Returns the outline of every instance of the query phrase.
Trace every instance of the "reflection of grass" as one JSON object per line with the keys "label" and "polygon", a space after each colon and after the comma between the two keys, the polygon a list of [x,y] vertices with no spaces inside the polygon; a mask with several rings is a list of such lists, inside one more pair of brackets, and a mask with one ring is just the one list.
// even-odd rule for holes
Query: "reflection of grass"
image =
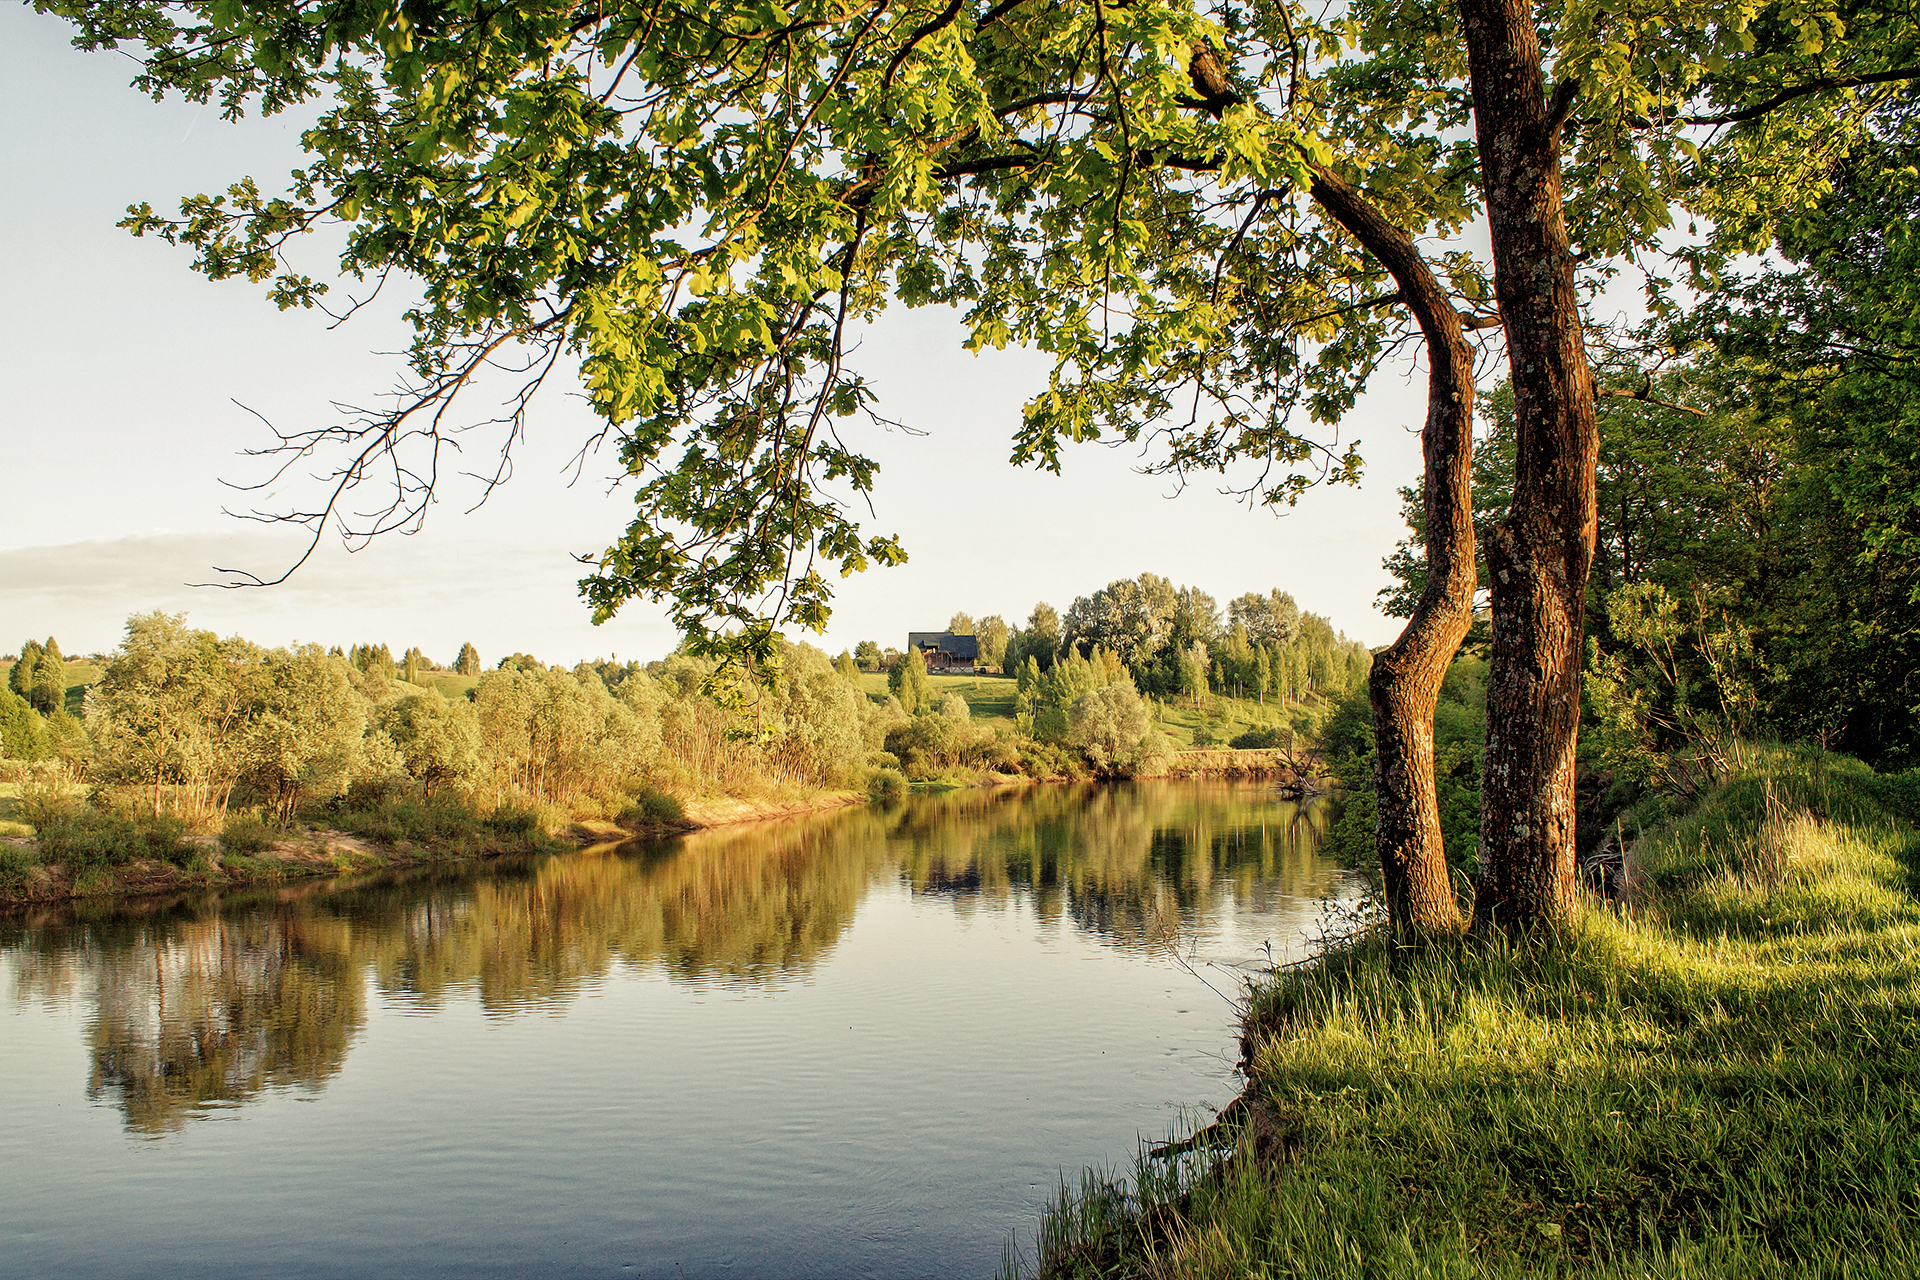
{"label": "reflection of grass", "polygon": [[1634,848],[1639,895],[1631,921],[1591,905],[1557,944],[1396,946],[1385,935],[1359,939],[1257,991],[1247,1020],[1255,1052],[1237,1153],[1219,1178],[1190,1176],[1157,1198],[1174,1209],[1142,1220],[1133,1200],[1119,1229],[1106,1203],[1058,1212],[1048,1233],[1058,1274],[1186,1276],[1760,1276],[1920,1274],[1920,1132],[1911,1111],[1920,1069],[1920,900],[1920,773],[1882,779],[1856,762],[1799,749],[1762,754],[1772,784],[1752,773],[1709,795],[1699,809]]}

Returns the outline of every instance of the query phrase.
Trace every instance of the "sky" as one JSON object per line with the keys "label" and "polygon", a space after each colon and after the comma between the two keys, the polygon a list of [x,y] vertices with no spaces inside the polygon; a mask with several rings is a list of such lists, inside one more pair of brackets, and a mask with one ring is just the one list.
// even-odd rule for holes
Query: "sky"
{"label": "sky", "polygon": [[[222,514],[275,501],[227,487],[264,478],[263,464],[242,454],[268,440],[262,418],[285,430],[337,422],[336,403],[372,403],[396,382],[407,331],[385,296],[338,328],[320,311],[279,311],[248,281],[210,282],[188,269],[192,252],[115,228],[127,205],[144,200],[168,214],[180,199],[252,175],[271,193],[299,161],[300,114],[223,123],[216,108],[150,100],[127,86],[135,66],[125,55],[76,52],[59,20],[0,5],[0,336],[0,652],[52,634],[68,654],[111,650],[132,613],[185,612],[193,625],[267,644],[384,642],[449,664],[462,643],[474,643],[488,666],[512,651],[567,665],[589,657],[659,658],[678,642],[661,607],[638,601],[598,628],[577,594],[578,554],[602,550],[625,528],[631,508],[610,453],[568,467],[598,423],[566,386],[549,386],[531,413],[511,481],[470,513],[478,489],[468,481],[445,492],[420,531],[347,554],[333,538],[285,585],[263,589],[207,588],[217,564],[277,577],[304,544],[280,531]],[[1359,438],[1367,464],[1361,487],[1318,487],[1281,515],[1234,499],[1204,477],[1177,494],[1167,478],[1141,474],[1138,450],[1085,444],[1067,451],[1060,476],[1009,465],[1022,402],[1044,385],[1047,362],[1034,352],[967,353],[951,312],[892,310],[866,334],[852,363],[877,387],[880,411],[914,432],[859,427],[848,439],[882,464],[867,530],[899,534],[910,561],[841,580],[825,637],[793,633],[835,653],[864,639],[899,647],[908,630],[940,629],[957,610],[1022,623],[1039,600],[1060,608],[1115,579],[1151,571],[1227,599],[1277,586],[1370,646],[1389,642],[1401,625],[1374,610],[1384,558],[1404,534],[1397,489],[1418,480],[1424,373],[1410,366],[1383,373],[1339,431],[1338,442]],[[317,244],[301,264],[320,275],[325,246]],[[312,493],[290,482],[281,500]]]}

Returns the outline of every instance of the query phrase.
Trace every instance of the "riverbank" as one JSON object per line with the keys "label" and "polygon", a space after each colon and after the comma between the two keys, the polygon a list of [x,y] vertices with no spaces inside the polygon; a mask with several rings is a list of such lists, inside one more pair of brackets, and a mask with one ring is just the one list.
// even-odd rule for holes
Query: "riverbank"
{"label": "riverbank", "polygon": [[[244,845],[220,836],[179,832],[164,836],[129,828],[78,858],[49,855],[32,836],[0,836],[0,909],[65,901],[217,890],[434,864],[454,864],[817,813],[868,802],[871,797],[843,789],[764,797],[704,796],[678,800],[652,821],[576,819],[549,833],[521,815],[502,823],[464,810],[408,801],[354,816],[340,825],[308,824],[291,830],[266,832]],[[1177,752],[1162,777],[1269,777],[1298,795],[1318,794],[1317,780],[1280,751],[1220,749]],[[1016,788],[1066,780],[982,772],[955,786]]]}
{"label": "riverbank", "polygon": [[782,798],[701,797],[681,802],[679,816],[648,823],[578,820],[553,834],[517,816],[497,822],[455,807],[403,804],[355,816],[351,829],[320,824],[263,833],[245,844],[215,836],[185,834],[162,844],[151,832],[130,831],[112,848],[50,858],[32,837],[0,837],[0,909],[73,901],[221,890],[430,865],[451,865],[507,856],[533,854],[831,810],[866,801],[858,792],[824,791]]}
{"label": "riverbank", "polygon": [[1920,1127],[1910,1110],[1920,1064],[1920,774],[1878,776],[1856,761],[1799,748],[1760,752],[1748,771],[1633,845],[1625,909],[1590,902],[1558,944],[1505,948],[1468,941],[1405,949],[1375,932],[1334,944],[1313,963],[1274,975],[1251,993],[1243,1042],[1248,1088],[1221,1132],[1234,1146],[1223,1161],[1196,1149],[1142,1161],[1141,1195],[1092,1180],[1042,1227],[1046,1274],[1174,1277],[1920,1275]]}

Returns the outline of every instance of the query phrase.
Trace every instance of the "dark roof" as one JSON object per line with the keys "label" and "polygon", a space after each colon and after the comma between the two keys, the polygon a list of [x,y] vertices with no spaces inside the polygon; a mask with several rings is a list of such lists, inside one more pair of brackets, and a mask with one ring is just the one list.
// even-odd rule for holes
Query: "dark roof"
{"label": "dark roof", "polygon": [[953,658],[973,660],[978,659],[978,641],[975,635],[956,635],[946,632],[909,632],[908,646],[919,649],[936,649]]}

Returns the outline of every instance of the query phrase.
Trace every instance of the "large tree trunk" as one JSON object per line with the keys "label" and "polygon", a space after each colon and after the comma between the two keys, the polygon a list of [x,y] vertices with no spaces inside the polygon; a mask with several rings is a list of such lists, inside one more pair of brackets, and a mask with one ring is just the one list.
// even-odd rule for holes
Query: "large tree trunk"
{"label": "large tree trunk", "polygon": [[1462,923],[1445,858],[1434,777],[1434,715],[1445,672],[1470,626],[1476,571],[1470,500],[1471,429],[1474,392],[1472,355],[1450,298],[1407,235],[1330,170],[1319,171],[1311,194],[1390,271],[1424,335],[1429,366],[1428,412],[1422,436],[1425,463],[1424,498],[1428,578],[1409,622],[1397,640],[1375,659],[1368,683],[1375,731],[1376,839],[1391,924],[1402,932],[1458,931]]}
{"label": "large tree trunk", "polygon": [[1515,487],[1511,511],[1486,548],[1493,612],[1475,928],[1521,932],[1562,922],[1572,907],[1575,811],[1574,760],[1579,711],[1585,589],[1594,551],[1596,426],[1562,200],[1559,143],[1561,115],[1572,102],[1572,86],[1563,86],[1550,106],[1545,93],[1539,40],[1530,5],[1519,0],[1460,0],[1499,303],[1508,343],[1517,428]]}

